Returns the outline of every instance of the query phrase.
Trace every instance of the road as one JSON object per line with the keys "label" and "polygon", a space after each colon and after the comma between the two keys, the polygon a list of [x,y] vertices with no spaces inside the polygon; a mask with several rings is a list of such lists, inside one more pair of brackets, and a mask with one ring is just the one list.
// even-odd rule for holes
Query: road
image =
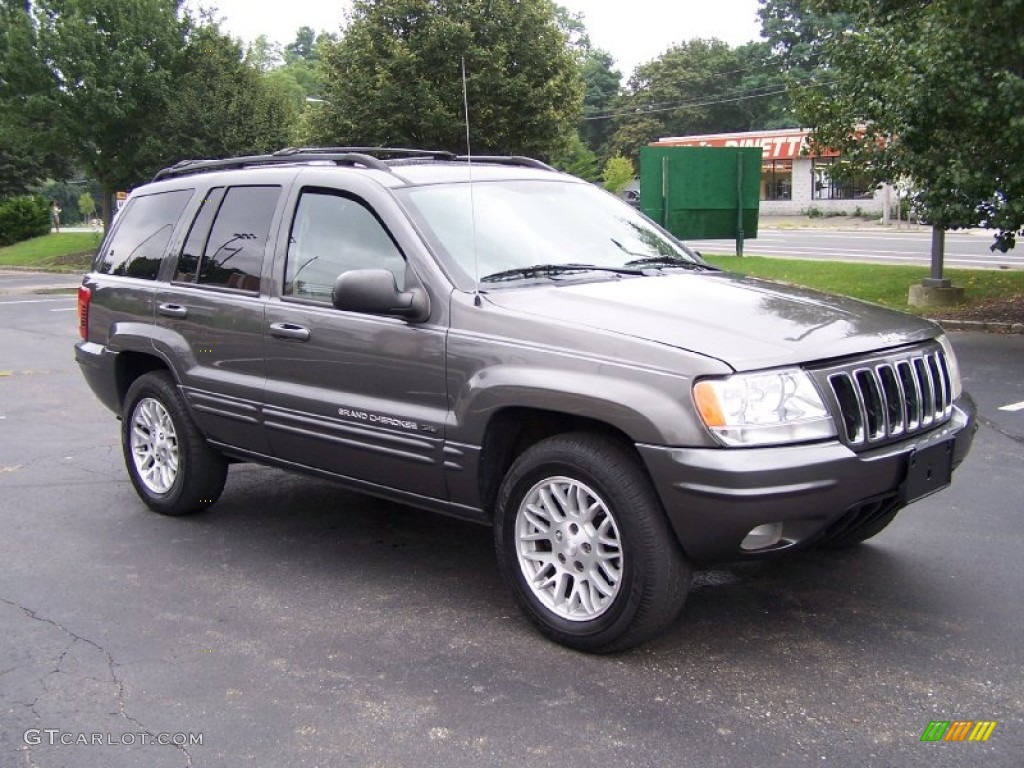
{"label": "road", "polygon": [[[681,619],[662,637],[639,650],[611,657],[588,657],[548,643],[528,627],[497,577],[489,530],[345,492],[327,483],[249,465],[233,466],[222,500],[207,514],[178,520],[149,513],[135,497],[122,466],[116,421],[89,393],[72,361],[73,297],[0,295],[0,644],[0,765],[93,767],[276,766],[784,766],[1019,766],[1024,749],[1024,529],[1019,482],[1024,469],[1024,412],[999,409],[1024,399],[1024,336],[953,335],[985,420],[971,455],[948,490],[910,507],[872,543],[844,553],[810,552],[787,561],[702,571]],[[987,743],[921,743],[920,737],[930,720],[997,720]],[[202,744],[143,745],[158,733],[199,735]],[[103,743],[61,745],[94,734]]]}
{"label": "road", "polygon": [[[926,231],[872,231],[869,227],[852,231],[843,231],[816,229],[762,229],[756,239],[745,240],[744,254],[820,260],[859,261],[878,263],[928,266],[930,262],[931,234]],[[1024,269],[1024,246],[1018,247],[1005,254],[989,250],[992,239],[979,233],[972,234],[951,232],[946,235],[945,266],[954,268]],[[734,242],[729,240],[695,241],[686,244],[706,253],[734,254]]]}

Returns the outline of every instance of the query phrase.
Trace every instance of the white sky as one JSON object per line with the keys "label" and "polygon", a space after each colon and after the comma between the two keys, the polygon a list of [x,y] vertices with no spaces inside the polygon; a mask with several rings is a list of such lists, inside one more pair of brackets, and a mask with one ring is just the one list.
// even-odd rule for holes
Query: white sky
{"label": "white sky", "polygon": [[[657,57],[672,45],[698,37],[715,37],[735,46],[760,38],[760,24],[756,16],[758,0],[555,0],[573,12],[582,12],[594,46],[610,51],[626,80],[636,65]],[[319,31],[338,32],[350,3],[346,0],[190,0],[190,6],[216,6],[224,20],[223,27],[225,31],[248,42],[262,33],[284,45],[292,41],[299,26],[310,26]]]}

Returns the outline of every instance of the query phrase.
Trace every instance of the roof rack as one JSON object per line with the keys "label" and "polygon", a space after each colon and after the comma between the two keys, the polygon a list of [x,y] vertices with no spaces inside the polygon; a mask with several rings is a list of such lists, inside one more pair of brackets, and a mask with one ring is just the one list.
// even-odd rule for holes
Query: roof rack
{"label": "roof rack", "polygon": [[188,159],[161,170],[153,177],[153,181],[220,170],[240,169],[250,167],[308,162],[329,162],[338,165],[359,166],[391,173],[392,169],[386,161],[369,153],[386,155],[395,160],[404,159],[408,160],[425,159],[460,162],[476,162],[537,168],[552,171],[556,169],[540,161],[525,156],[474,156],[458,155],[449,151],[380,147],[310,147],[296,148],[288,147],[266,155],[255,155],[221,159]]}
{"label": "roof rack", "polygon": [[270,155],[257,155],[215,160],[184,160],[170,167],[162,169],[154,176],[153,182],[177,176],[189,175],[219,170],[239,169],[253,166],[280,165],[306,161],[332,162],[338,165],[362,166],[391,173],[389,166],[381,160],[367,154],[355,152],[310,152],[299,150],[283,150]]}
{"label": "roof rack", "polygon": [[274,153],[276,155],[291,155],[297,153],[319,154],[330,153],[361,153],[366,154],[370,153],[402,157],[417,157],[441,160],[453,160],[457,158],[455,153],[443,150],[430,150],[407,148],[361,146],[342,146],[338,147],[316,147],[286,148]]}
{"label": "roof rack", "polygon": [[473,155],[471,156],[462,155],[451,158],[457,161],[470,161],[474,162],[527,167],[540,169],[550,171],[558,171],[555,168],[541,161],[525,156],[483,156]]}

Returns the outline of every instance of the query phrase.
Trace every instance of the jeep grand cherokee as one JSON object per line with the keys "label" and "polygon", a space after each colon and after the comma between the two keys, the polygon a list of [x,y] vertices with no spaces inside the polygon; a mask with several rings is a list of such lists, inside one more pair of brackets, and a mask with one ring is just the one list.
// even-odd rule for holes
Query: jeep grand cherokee
{"label": "jeep grand cherokee", "polygon": [[568,646],[599,653],[631,647],[665,627],[683,607],[693,565],[780,555],[808,545],[846,547],[876,535],[907,504],[946,486],[971,445],[976,409],[962,389],[954,351],[936,324],[879,307],[718,271],[628,205],[594,187],[527,158],[468,158],[437,152],[329,148],[285,151],[266,156],[180,163],[134,191],[105,239],[79,292],[81,337],[75,355],[92,390],[121,419],[126,470],[143,502],[158,512],[176,516],[205,509],[219,498],[230,461],[260,462],[333,479],[355,490],[492,525],[500,568],[517,602],[544,634]]}

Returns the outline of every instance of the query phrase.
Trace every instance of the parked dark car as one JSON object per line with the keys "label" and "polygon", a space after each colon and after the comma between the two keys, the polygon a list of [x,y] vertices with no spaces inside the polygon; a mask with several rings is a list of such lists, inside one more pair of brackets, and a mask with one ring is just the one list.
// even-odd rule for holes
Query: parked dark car
{"label": "parked dark car", "polygon": [[694,565],[777,556],[807,546],[846,547],[876,535],[909,503],[944,487],[972,444],[976,408],[961,388],[956,356],[936,324],[871,305],[718,271],[620,199],[524,157],[467,158],[436,152],[333,148],[179,164],[133,192],[106,238],[79,292],[81,336],[75,355],[92,390],[120,418],[127,471],[142,500],[158,513],[194,513],[217,502],[231,461],[253,461],[309,473],[385,499],[493,525],[500,569],[522,609],[548,637],[574,648],[605,653],[636,645],[665,627],[681,611]]}

